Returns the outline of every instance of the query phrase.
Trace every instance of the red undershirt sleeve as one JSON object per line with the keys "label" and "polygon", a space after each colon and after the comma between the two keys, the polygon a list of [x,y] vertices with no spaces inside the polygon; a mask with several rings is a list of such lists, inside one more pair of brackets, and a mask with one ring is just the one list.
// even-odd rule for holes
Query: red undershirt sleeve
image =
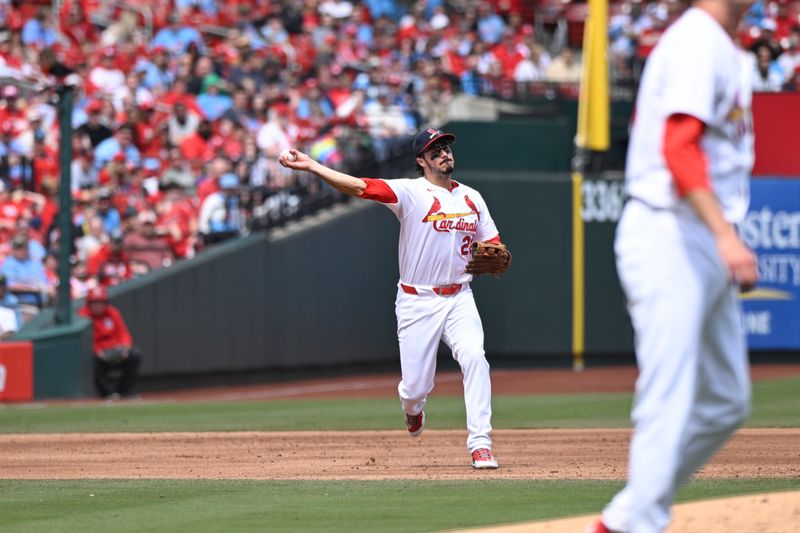
{"label": "red undershirt sleeve", "polygon": [[383,203],[393,204],[398,202],[397,196],[390,186],[383,180],[379,179],[365,178],[361,178],[366,184],[366,189],[362,192],[360,197],[365,199],[377,201]]}
{"label": "red undershirt sleeve", "polygon": [[711,190],[711,184],[708,172],[707,159],[701,145],[701,138],[705,128],[705,124],[697,118],[686,114],[674,114],[669,117],[665,126],[663,145],[663,154],[665,158],[666,164],[672,175],[678,195],[682,198],[694,190]]}
{"label": "red undershirt sleeve", "polygon": [[501,239],[499,234],[494,237],[484,242],[486,242],[496,244],[501,244]]}

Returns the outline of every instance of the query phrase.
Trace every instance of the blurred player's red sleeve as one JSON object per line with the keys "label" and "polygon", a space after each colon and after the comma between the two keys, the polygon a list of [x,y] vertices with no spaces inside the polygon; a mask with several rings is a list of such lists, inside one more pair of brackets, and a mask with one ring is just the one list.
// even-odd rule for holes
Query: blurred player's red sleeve
{"label": "blurred player's red sleeve", "polygon": [[668,118],[665,128],[663,146],[663,154],[667,165],[673,177],[678,195],[682,198],[694,190],[710,190],[711,186],[707,168],[707,160],[701,146],[701,139],[706,125],[698,118],[684,114],[674,114]]}
{"label": "blurred player's red sleeve", "polygon": [[366,183],[367,187],[361,194],[361,198],[377,201],[383,203],[397,203],[398,199],[395,193],[391,188],[384,180],[368,178],[360,178]]}

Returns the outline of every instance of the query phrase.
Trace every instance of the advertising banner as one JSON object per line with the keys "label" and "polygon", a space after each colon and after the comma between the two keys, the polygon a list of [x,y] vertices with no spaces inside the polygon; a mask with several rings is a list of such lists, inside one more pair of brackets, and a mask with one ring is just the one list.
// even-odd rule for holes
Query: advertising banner
{"label": "advertising banner", "polygon": [[30,341],[14,342],[0,342],[0,402],[7,401],[30,401],[33,396],[33,345]]}
{"label": "advertising banner", "polygon": [[800,94],[788,92],[780,93],[754,93],[752,106],[755,143],[754,149],[756,154],[755,165],[752,172],[754,177],[767,177],[771,176],[794,177],[800,176],[800,158],[797,157],[798,133],[795,120],[787,120],[787,117],[797,117],[800,113]]}
{"label": "advertising banner", "polygon": [[758,179],[751,182],[751,208],[741,227],[741,233],[744,240],[758,255],[760,280],[755,290],[742,296],[749,349],[772,349],[779,350],[800,348],[800,179]]}

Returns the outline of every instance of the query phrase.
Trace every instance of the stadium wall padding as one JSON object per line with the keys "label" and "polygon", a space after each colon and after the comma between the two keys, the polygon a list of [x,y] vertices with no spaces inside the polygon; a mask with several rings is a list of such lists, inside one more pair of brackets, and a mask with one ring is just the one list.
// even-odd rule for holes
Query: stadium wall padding
{"label": "stadium wall padding", "polygon": [[83,317],[75,316],[72,323],[68,325],[59,325],[54,322],[54,314],[52,309],[45,309],[38,315],[19,333],[11,337],[11,340],[27,340],[33,343],[33,397],[38,400],[52,398],[77,398],[94,395],[94,388],[92,370],[93,359],[92,354],[92,332],[91,323]]}

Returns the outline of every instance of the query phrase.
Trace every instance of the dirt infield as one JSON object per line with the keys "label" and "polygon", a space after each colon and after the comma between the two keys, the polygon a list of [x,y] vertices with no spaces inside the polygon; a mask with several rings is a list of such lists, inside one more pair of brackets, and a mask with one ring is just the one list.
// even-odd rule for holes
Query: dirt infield
{"label": "dirt infield", "polygon": [[[499,430],[494,433],[495,449],[502,468],[492,471],[474,471],[469,465],[465,444],[466,432],[457,430],[426,431],[419,439],[413,439],[399,429],[395,431],[325,432],[256,432],[0,435],[0,456],[5,457],[0,469],[0,479],[146,478],[159,479],[367,479],[374,480],[397,479],[424,480],[489,478],[494,479],[625,479],[629,430]],[[800,478],[800,429],[742,429],[717,457],[699,473],[699,477],[714,478],[749,477],[779,477]]]}
{"label": "dirt infield", "polygon": [[[503,467],[496,471],[475,472],[469,468],[465,446],[466,430],[435,430],[433,422],[420,439],[410,439],[401,426],[395,431],[309,432],[260,432],[0,435],[0,456],[7,458],[0,466],[1,478],[184,478],[321,479],[469,479],[478,476],[505,479],[625,479],[629,429],[566,430],[497,430],[493,433],[494,449]],[[749,429],[740,431],[722,452],[698,475],[708,477],[800,477],[800,429],[789,429]],[[163,402],[198,400],[215,401],[347,397],[396,397],[397,376],[380,375],[300,381],[295,383],[208,389],[144,395],[143,401]],[[596,392],[630,392],[637,374],[633,367],[605,367],[577,373],[570,370],[496,370],[492,372],[494,395],[517,394]],[[754,381],[800,375],[800,365],[753,366],[752,374]],[[433,396],[462,395],[461,375],[457,372],[440,372]],[[114,457],[113,464],[103,460]]]}
{"label": "dirt infield", "polygon": [[[800,492],[784,492],[779,493],[752,495],[680,504],[673,507],[673,519],[666,533],[728,533],[732,532],[751,533],[800,533]],[[597,520],[598,516],[584,516],[571,518],[465,530],[463,533],[577,533],[583,531],[587,525]]]}

